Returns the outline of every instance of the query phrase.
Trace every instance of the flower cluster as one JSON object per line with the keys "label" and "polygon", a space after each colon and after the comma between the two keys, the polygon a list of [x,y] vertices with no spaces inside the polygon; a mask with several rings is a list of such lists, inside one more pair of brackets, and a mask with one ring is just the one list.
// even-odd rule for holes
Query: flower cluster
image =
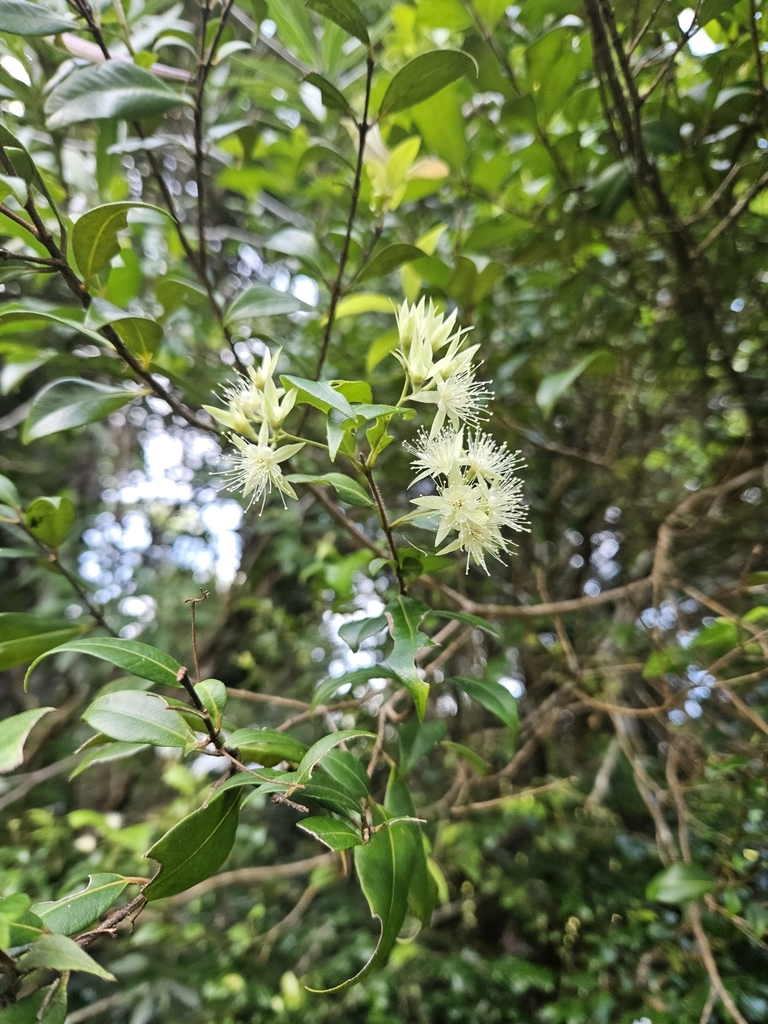
{"label": "flower cluster", "polygon": [[522,497],[522,482],[514,473],[523,464],[519,453],[513,453],[478,428],[487,415],[485,407],[492,394],[485,384],[475,380],[476,367],[471,360],[480,345],[465,347],[467,329],[456,328],[456,311],[446,318],[423,300],[417,305],[403,304],[397,314],[399,345],[394,354],[406,373],[406,399],[437,407],[429,433],[422,431],[415,445],[405,445],[414,457],[412,465],[416,472],[412,485],[428,477],[435,481],[437,494],[413,499],[413,503],[428,514],[439,517],[436,542],[438,548],[455,532],[455,538],[440,549],[441,554],[456,550],[467,552],[467,569],[470,558],[487,572],[486,553],[500,560],[502,553],[510,552],[510,542],[501,534],[502,527],[519,532],[527,530],[527,513]]}
{"label": "flower cluster", "polygon": [[293,456],[304,447],[304,442],[279,445],[284,421],[295,406],[297,392],[295,388],[287,392],[275,383],[274,377],[281,350],[272,355],[267,347],[260,369],[248,368],[248,377],[235,386],[225,390],[226,408],[204,406],[205,410],[218,422],[230,429],[230,438],[237,451],[231,455],[231,468],[225,472],[230,487],[242,490],[245,497],[250,497],[249,506],[261,498],[261,512],[267,497],[274,487],[278,490],[285,505],[284,494],[295,499],[297,495],[289,482],[284,476],[280,464]]}

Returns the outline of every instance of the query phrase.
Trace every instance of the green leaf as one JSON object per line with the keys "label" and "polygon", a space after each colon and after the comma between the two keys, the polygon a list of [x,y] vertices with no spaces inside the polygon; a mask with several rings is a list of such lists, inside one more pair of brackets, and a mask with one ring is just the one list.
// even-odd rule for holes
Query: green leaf
{"label": "green leaf", "polygon": [[70,935],[83,931],[102,917],[120,896],[131,880],[120,875],[109,873],[98,873],[90,876],[87,888],[60,900],[38,903],[30,909],[41,919],[48,930],[56,934]]}
{"label": "green leaf", "polygon": [[145,856],[159,862],[162,868],[143,892],[149,901],[169,897],[185,890],[210,876],[223,864],[233,847],[237,828],[241,793],[235,791],[226,793],[186,817],[155,843]]}
{"label": "green leaf", "polygon": [[477,753],[464,745],[450,741],[444,740],[441,745],[445,749],[454,753],[468,762],[478,775],[484,776],[488,773],[489,767],[485,760]]}
{"label": "green leaf", "polygon": [[356,283],[359,284],[377,277],[385,275],[405,263],[424,257],[425,253],[415,246],[405,243],[395,243],[383,249],[374,256],[369,263],[364,266],[356,278]]}
{"label": "green leaf", "polygon": [[265,248],[271,249],[282,254],[308,260],[314,263],[318,262],[320,258],[320,251],[314,235],[307,231],[295,228],[287,228],[272,236],[265,244]]}
{"label": "green leaf", "polygon": [[63,32],[72,32],[78,30],[78,25],[69,17],[53,11],[39,4],[27,2],[27,0],[0,0],[0,32],[24,36],[37,36],[56,35]]}
{"label": "green leaf", "polygon": [[[351,752],[336,748],[328,752],[322,761],[321,770],[343,785],[349,793],[359,800],[365,799],[370,793],[370,780],[362,763]],[[319,776],[315,776],[315,781],[319,780]]]}
{"label": "green leaf", "polygon": [[50,968],[60,971],[80,971],[91,974],[108,981],[116,981],[114,977],[94,960],[71,939],[63,935],[52,934],[41,937],[19,961],[19,969],[27,973],[37,968]]}
{"label": "green leaf", "polygon": [[[414,850],[414,858],[408,890],[408,902],[412,911],[419,919],[424,927],[428,927],[438,896],[437,887],[429,872],[423,834],[419,825],[415,822],[402,823],[408,830],[412,839]],[[384,804],[386,811],[391,817],[398,818],[415,817],[415,809],[413,800],[401,772],[393,766],[388,780]]]}
{"label": "green leaf", "polygon": [[108,742],[86,750],[81,761],[70,775],[70,780],[96,764],[105,763],[126,758],[149,748],[147,744],[141,743],[131,743],[119,741]]}
{"label": "green leaf", "polygon": [[315,690],[312,696],[311,706],[313,710],[317,707],[325,704],[336,694],[340,687],[362,681],[366,681],[373,678],[382,678],[386,673],[386,668],[378,667],[354,670],[337,677],[330,677],[322,681]]}
{"label": "green leaf", "polygon": [[137,202],[124,201],[107,204],[93,208],[82,215],[75,224],[72,233],[72,245],[78,266],[87,284],[93,276],[109,265],[112,259],[121,252],[117,233],[128,226],[128,211],[138,208],[148,210],[168,216],[167,212],[161,208]]}
{"label": "green leaf", "polygon": [[341,473],[330,472],[320,476],[316,476],[304,474],[291,474],[286,477],[291,483],[322,484],[333,487],[340,499],[348,504],[361,507],[375,507],[374,503],[363,488],[356,480]]}
{"label": "green leaf", "polygon": [[306,6],[339,26],[351,36],[357,39],[370,49],[371,45],[366,22],[362,13],[352,0],[306,0]]}
{"label": "green leaf", "polygon": [[433,750],[444,738],[447,732],[446,722],[438,720],[418,723],[410,722],[400,727],[398,734],[400,750],[400,761],[399,766],[401,775],[406,776],[419,760]]}
{"label": "green leaf", "polygon": [[395,315],[395,304],[391,298],[377,293],[360,293],[346,296],[339,301],[336,311],[336,320],[349,316],[358,315],[368,312],[380,312]]}
{"label": "green leaf", "polygon": [[647,884],[646,895],[648,899],[671,904],[682,904],[699,899],[717,888],[715,880],[699,865],[676,863],[658,874]]}
{"label": "green leaf", "polygon": [[301,310],[307,310],[312,309],[290,293],[278,291],[265,284],[260,283],[252,285],[239,294],[230,305],[225,315],[225,322],[229,324],[258,317],[266,317],[291,313]]}
{"label": "green leaf", "polygon": [[472,57],[461,51],[445,49],[432,51],[418,55],[396,73],[386,89],[378,114],[377,119],[408,108],[429,98],[454,81],[464,76],[477,77],[477,65]]}
{"label": "green leaf", "polygon": [[346,418],[354,417],[354,411],[347,398],[329,384],[325,382],[316,382],[312,380],[288,375],[281,375],[280,380],[283,386],[287,390],[292,387],[298,390],[297,402],[311,405],[326,413],[332,408],[337,410]]}
{"label": "green leaf", "polygon": [[6,719],[0,721],[0,774],[12,771],[23,763],[23,750],[26,740],[34,726],[46,715],[56,710],[54,707],[44,707],[26,711]]}
{"label": "green leaf", "polygon": [[22,665],[43,655],[50,650],[90,629],[91,625],[74,626],[65,620],[53,619],[42,619],[24,612],[0,612],[0,671]]}
{"label": "green leaf", "polygon": [[482,617],[466,613],[448,610],[431,610],[428,615],[444,619],[455,620],[477,628],[496,638],[500,636],[498,629]]}
{"label": "green leaf", "polygon": [[[9,929],[9,939],[8,948],[26,946],[40,938],[46,931],[44,924],[36,915],[30,912],[26,912],[11,923]],[[0,916],[4,908],[0,905]]]}
{"label": "green leaf", "polygon": [[151,694],[129,690],[110,693],[97,698],[91,703],[82,716],[92,727],[113,739],[131,743],[143,743],[160,746],[185,748],[194,742],[194,735],[178,712],[165,707],[161,698]]}
{"label": "green leaf", "polygon": [[355,984],[384,962],[395,945],[398,934],[403,924],[408,905],[408,893],[415,854],[415,845],[407,823],[396,823],[373,834],[369,843],[355,848],[355,869],[372,914],[380,922],[381,932],[376,948],[370,959],[358,974],[339,985],[323,992],[341,991]]}
{"label": "green leaf", "polygon": [[181,667],[174,659],[162,651],[137,641],[108,637],[97,637],[62,644],[36,659],[29,669],[25,681],[25,686],[32,671],[43,658],[58,653],[73,652],[90,655],[110,663],[140,678],[149,680],[161,685],[178,686],[177,675]]}
{"label": "green leaf", "polygon": [[595,351],[584,357],[567,370],[555,372],[547,375],[541,380],[536,395],[536,402],[546,418],[550,417],[559,398],[563,396],[573,383],[596,358],[601,355],[601,351]]}
{"label": "green leaf", "polygon": [[120,118],[130,120],[158,116],[181,104],[192,105],[191,99],[170,89],[159,79],[148,71],[129,61],[112,60],[71,72],[49,95],[44,106],[49,130],[60,129],[77,123]]}
{"label": "green leaf", "polygon": [[206,679],[197,684],[194,689],[207,711],[213,722],[214,727],[218,730],[221,725],[222,716],[227,703],[227,694],[225,684],[215,679]]}
{"label": "green leaf", "polygon": [[269,729],[238,729],[227,737],[227,746],[238,750],[241,761],[252,761],[265,766],[270,767],[284,761],[298,764],[307,751],[308,747],[288,734]]}
{"label": "green leaf", "polygon": [[356,654],[363,640],[375,635],[387,628],[387,620],[385,615],[357,619],[344,623],[338,630],[339,635],[349,646]]}
{"label": "green leaf", "polygon": [[380,335],[369,348],[366,359],[366,369],[369,373],[388,355],[399,345],[399,331],[395,328]]}
{"label": "green leaf", "polygon": [[518,713],[517,702],[506,687],[496,681],[474,679],[466,677],[454,677],[452,681],[472,698],[503,721],[515,739],[518,731]]}
{"label": "green leaf", "polygon": [[329,817],[308,817],[297,823],[299,827],[334,851],[342,851],[362,844],[362,840],[359,830],[349,823]]}
{"label": "green leaf", "polygon": [[7,477],[0,475],[0,503],[15,508],[21,507],[21,500],[18,491],[14,483]]}
{"label": "green leaf", "polygon": [[327,735],[311,746],[300,762],[296,774],[296,783],[305,784],[312,777],[313,769],[326,754],[341,742],[359,737],[375,738],[375,734],[364,730],[343,730]]}
{"label": "green leaf", "polygon": [[40,497],[31,503],[25,512],[24,519],[27,527],[32,534],[50,548],[57,549],[70,533],[76,518],[75,507],[67,497]]}
{"label": "green leaf", "polygon": [[424,647],[433,645],[432,640],[417,628],[427,609],[423,603],[400,595],[386,606],[386,610],[390,617],[390,632],[394,641],[394,647],[386,662],[408,689],[414,702],[419,719],[423,719],[430,686],[419,675],[415,661],[418,652]]}
{"label": "green leaf", "polygon": [[333,812],[353,820],[361,815],[361,799],[348,789],[342,782],[318,772],[312,779],[298,790],[294,798],[301,802],[312,801]]}
{"label": "green leaf", "polygon": [[35,396],[29,409],[22,433],[23,443],[27,444],[42,437],[106,419],[110,414],[140,396],[144,392],[111,387],[79,378],[62,378],[47,385]]}
{"label": "green leaf", "polygon": [[324,105],[328,108],[338,110],[347,117],[354,119],[355,115],[354,111],[344,95],[340,91],[337,87],[319,74],[313,72],[305,76],[304,81],[314,86],[320,91]]}

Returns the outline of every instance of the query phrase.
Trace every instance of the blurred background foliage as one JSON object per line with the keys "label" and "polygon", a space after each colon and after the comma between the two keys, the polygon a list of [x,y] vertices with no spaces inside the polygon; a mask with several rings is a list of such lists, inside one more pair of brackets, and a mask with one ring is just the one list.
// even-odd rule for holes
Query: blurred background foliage
{"label": "blurred background foliage", "polygon": [[[372,952],[376,934],[362,895],[281,807],[252,800],[244,810],[226,881],[150,907],[130,930],[93,948],[120,985],[72,975],[68,1022],[305,1022],[631,1022],[768,1021],[768,845],[766,795],[768,561],[766,554],[768,99],[765,90],[768,26],[759,0],[556,0],[428,0],[361,4],[374,43],[373,111],[397,68],[421,53],[450,47],[472,55],[478,72],[385,119],[369,133],[348,266],[321,375],[370,380],[379,402],[397,399],[392,303],[425,295],[460,311],[494,386],[493,433],[524,453],[532,529],[511,564],[465,575],[460,561],[437,572],[443,593],[414,582],[413,595],[486,616],[500,635],[463,628],[435,680],[428,716],[473,755],[443,744],[415,765],[409,778],[435,863],[440,905],[429,928],[396,947],[385,970],[337,997],[308,993],[356,972]],[[269,346],[282,345],[281,372],[314,375],[348,219],[358,142],[353,123],[306,75],[330,80],[360,116],[366,80],[365,46],[294,0],[232,4],[207,81],[199,141],[191,103],[141,118],[143,142],[130,118],[91,120],[88,95],[80,119],[52,128],[50,96],[65,75],[104,56],[84,24],[56,37],[0,32],[2,122],[26,144],[52,196],[71,220],[100,203],[136,200],[173,209],[192,240],[202,187],[207,264],[201,277],[168,216],[144,211],[120,234],[120,253],[93,286],[103,300],[163,325],[150,370],[186,408],[198,410]],[[19,530],[4,528],[2,609],[86,623],[85,593],[120,636],[143,639],[190,663],[187,597],[211,589],[197,613],[203,671],[238,689],[307,702],[320,679],[377,660],[376,636],[354,658],[337,630],[351,615],[377,614],[393,581],[347,527],[378,543],[376,516],[304,490],[298,503],[245,512],[216,476],[222,443],[155,395],[140,397],[94,425],[22,443],[22,426],[40,389],[60,377],[116,384],[126,370],[111,353],[69,328],[0,322],[0,471],[14,480],[25,503],[49,494],[71,498],[78,518],[56,561],[36,556]],[[1,784],[0,890],[49,901],[71,892],[97,870],[146,875],[148,846],[203,799],[212,765],[145,753],[67,777],[89,732],[78,716],[109,678],[103,663],[60,659],[22,692],[23,666],[0,677],[3,716],[45,704],[59,709],[33,732],[23,768]],[[110,52],[152,71],[162,87],[193,96],[203,13],[194,1],[114,0],[91,13]],[[46,253],[11,219],[2,219],[2,299],[46,311],[72,303],[61,277],[17,262],[14,253]],[[501,680],[518,699],[522,723],[516,754],[508,731],[450,683],[455,675]],[[409,455],[395,444],[382,455],[383,488],[392,507],[404,505]],[[262,283],[282,294],[229,321],[211,308],[206,278],[220,312],[247,287]],[[289,712],[277,703],[233,700],[239,725],[278,726]],[[382,697],[335,716],[342,726],[375,728]],[[402,242],[422,249],[417,257],[376,264],[376,254]],[[320,725],[306,720],[294,732],[310,743]],[[658,873],[680,859],[693,865],[675,877]],[[214,6],[206,28],[211,40],[222,23]],[[385,748],[396,757],[396,734],[387,725]]]}

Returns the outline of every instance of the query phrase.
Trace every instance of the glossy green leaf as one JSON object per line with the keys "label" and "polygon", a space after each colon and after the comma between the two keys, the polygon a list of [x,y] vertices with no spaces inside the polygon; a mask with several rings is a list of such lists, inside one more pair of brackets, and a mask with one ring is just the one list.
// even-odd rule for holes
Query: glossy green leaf
{"label": "glossy green leaf", "polygon": [[0,612],[0,671],[30,662],[63,643],[71,640],[91,628],[90,623],[82,625],[73,625],[71,621],[45,619],[26,613]]}
{"label": "glossy green leaf", "polygon": [[518,713],[517,702],[506,687],[495,681],[474,679],[467,677],[454,677],[452,681],[472,698],[503,721],[516,739],[518,728]]}
{"label": "glossy green leaf", "polygon": [[72,247],[80,270],[87,283],[96,274],[109,265],[113,257],[121,252],[117,234],[128,226],[128,211],[138,208],[151,211],[167,216],[167,212],[158,207],[136,202],[123,201],[102,205],[89,210],[76,221],[72,233]]}
{"label": "glossy green leaf", "polygon": [[23,36],[43,36],[76,31],[78,26],[70,17],[54,11],[42,5],[21,0],[0,0],[0,32]]}
{"label": "glossy green leaf", "polygon": [[397,72],[388,85],[377,115],[379,119],[393,113],[406,109],[427,99],[452,82],[462,77],[476,78],[477,74],[477,65],[472,57],[461,51],[445,49],[431,51],[418,55]]}
{"label": "glossy green leaf", "polygon": [[304,805],[308,802],[313,802],[330,811],[352,820],[361,815],[361,798],[349,790],[345,784],[337,779],[327,776],[322,772],[318,771],[311,779],[295,792],[292,799]]}
{"label": "glossy green leaf", "polygon": [[78,378],[64,378],[46,385],[34,398],[24,424],[22,439],[25,444],[43,437],[88,424],[101,421],[139,396],[140,391],[117,388]]}
{"label": "glossy green leaf", "polygon": [[270,768],[283,761],[298,764],[307,751],[307,746],[286,733],[270,729],[238,729],[227,737],[227,746],[238,750],[240,761],[252,761]]}
{"label": "glossy green leaf", "polygon": [[45,103],[48,130],[60,129],[80,122],[120,118],[132,120],[156,116],[183,104],[191,105],[190,99],[164,85],[159,78],[132,62],[123,60],[112,60],[73,71],[51,91]]}
{"label": "glossy green leaf", "polygon": [[337,110],[347,117],[354,119],[355,115],[353,109],[348,101],[338,88],[322,76],[316,73],[312,72],[305,77],[304,81],[312,85],[320,91],[324,105],[328,108]]}
{"label": "glossy green leaf", "polygon": [[354,417],[354,411],[347,398],[328,383],[315,381],[283,374],[279,379],[287,391],[291,386],[298,390],[297,402],[311,405],[326,413],[332,408],[337,410],[346,418]]}
{"label": "glossy green leaf", "polygon": [[338,630],[339,635],[355,653],[359,650],[360,646],[364,640],[376,635],[387,628],[388,621],[384,615],[355,619],[342,624]]}
{"label": "glossy green leaf", "polygon": [[162,651],[137,641],[108,637],[96,637],[62,644],[36,659],[27,672],[26,682],[34,668],[45,657],[58,653],[72,652],[90,655],[122,669],[142,679],[150,680],[161,685],[178,686],[177,675],[181,667],[174,659]]}
{"label": "glossy green leaf", "polygon": [[266,317],[287,314],[302,310],[307,310],[311,308],[288,292],[280,292],[265,284],[259,283],[247,288],[236,297],[227,310],[225,316],[225,322],[229,324],[259,317]]}
{"label": "glossy green leaf", "polygon": [[416,657],[422,648],[433,645],[431,639],[419,630],[418,626],[428,608],[423,603],[411,598],[400,595],[387,605],[386,610],[390,618],[390,631],[395,644],[386,662],[408,689],[414,702],[419,719],[423,719],[429,692],[429,684],[422,679],[416,667]]}
{"label": "glossy green leaf", "polygon": [[[355,797],[359,800],[365,799],[370,794],[370,780],[362,763],[350,752],[335,748],[326,754],[320,767],[323,772],[340,783]],[[315,781],[321,777],[316,775]]]}
{"label": "glossy green leaf", "polygon": [[500,636],[499,630],[485,619],[479,616],[461,612],[449,610],[431,610],[428,615],[440,618],[458,621],[477,628],[496,638]]}
{"label": "glossy green leaf", "polygon": [[33,913],[39,917],[50,932],[66,935],[71,935],[85,930],[104,915],[120,896],[131,880],[120,875],[109,873],[98,873],[90,876],[88,884],[86,888],[63,899],[38,903],[31,908]]}
{"label": "glossy green leaf", "polygon": [[421,249],[406,243],[395,243],[378,252],[361,270],[356,279],[356,284],[361,284],[367,281],[391,272],[403,264],[424,257],[425,253]]}
{"label": "glossy green leaf", "polygon": [[602,352],[596,351],[585,356],[571,367],[566,370],[548,374],[541,380],[536,395],[536,402],[546,418],[550,417],[558,400],[564,395],[575,381]]}
{"label": "glossy green leaf", "polygon": [[154,844],[145,856],[159,862],[162,868],[143,892],[149,901],[169,897],[185,890],[210,876],[223,864],[233,847],[237,828],[241,793],[235,791],[226,793],[186,817]]}
{"label": "glossy green leaf", "polygon": [[51,968],[60,971],[79,971],[94,975],[104,980],[115,981],[114,976],[102,967],[70,938],[59,934],[45,935],[36,941],[28,952],[20,958],[19,966],[22,971],[27,972],[43,967]]}
{"label": "glossy green leaf", "polygon": [[75,522],[76,516],[75,507],[67,497],[38,497],[28,506],[24,515],[24,521],[30,532],[39,540],[50,548],[57,549],[67,538]]}
{"label": "glossy green leaf", "polygon": [[[40,938],[46,931],[44,924],[35,914],[28,911],[10,923],[9,930],[9,941],[6,948],[26,946]],[[0,915],[2,915],[2,906],[0,906]],[[3,948],[1,943],[0,948]]]}
{"label": "glossy green leaf", "polygon": [[419,760],[433,750],[444,738],[447,732],[447,727],[444,721],[437,720],[425,722],[409,722],[399,728],[398,735],[400,750],[400,758],[399,762],[400,772],[403,776],[407,775]]}
{"label": "glossy green leaf", "polygon": [[120,741],[107,742],[98,746],[85,750],[83,758],[68,778],[72,779],[94,765],[111,762],[115,760],[122,760],[149,748],[146,743],[132,743]]}
{"label": "glossy green leaf", "polygon": [[342,851],[362,844],[362,840],[359,830],[347,822],[329,817],[308,817],[297,823],[299,827],[334,851]]}
{"label": "glossy green leaf", "polygon": [[194,742],[194,736],[178,712],[165,707],[161,698],[138,691],[118,691],[97,698],[91,703],[82,716],[92,727],[113,739],[131,743],[142,743],[160,746],[185,748]]}
{"label": "glossy green leaf", "polygon": [[296,774],[296,782],[304,784],[312,777],[313,769],[326,754],[340,743],[349,740],[360,737],[375,738],[375,734],[364,730],[342,730],[325,736],[310,747],[299,764]]}
{"label": "glossy green leaf", "polygon": [[[417,822],[403,822],[411,837],[414,850],[414,856],[408,892],[408,902],[411,910],[425,927],[429,926],[432,914],[437,901],[437,887],[429,871],[422,830]],[[387,812],[393,818],[415,817],[415,809],[412,797],[401,772],[393,766],[390,772],[385,797],[384,805]]]}
{"label": "glossy green leaf", "polygon": [[352,0],[306,0],[306,6],[344,29],[348,34],[357,39],[370,48],[370,40],[367,25],[363,14]]}
{"label": "glossy green leaf", "polygon": [[222,716],[227,704],[227,694],[225,685],[220,680],[212,679],[206,679],[195,685],[194,689],[210,716],[216,729],[220,729]]}
{"label": "glossy green leaf", "polygon": [[718,887],[715,881],[700,865],[676,863],[658,874],[647,884],[646,895],[648,899],[671,904],[682,904],[698,900],[708,893],[712,892]]}
{"label": "glossy green leaf", "polygon": [[44,707],[26,711],[0,721],[0,774],[12,771],[23,763],[23,750],[26,740],[34,726],[46,715],[54,711],[54,707]]}
{"label": "glossy green leaf", "polygon": [[322,681],[313,692],[311,704],[312,709],[328,703],[342,686],[349,686],[357,682],[361,682],[376,678],[382,678],[387,672],[386,668],[377,667],[353,670],[338,677],[330,677]]}
{"label": "glossy green leaf", "polygon": [[407,823],[396,823],[375,833],[368,844],[355,848],[355,869],[372,914],[378,920],[381,930],[376,948],[370,959],[358,974],[337,986],[323,991],[330,992],[341,991],[357,983],[377,967],[383,964],[396,943],[398,934],[403,924],[408,906],[408,893],[415,854],[415,845]]}
{"label": "glossy green leaf", "polygon": [[348,504],[361,507],[375,507],[374,503],[364,489],[356,480],[341,473],[330,472],[323,475],[315,476],[304,474],[290,474],[287,478],[291,483],[320,484],[332,486],[339,498]]}

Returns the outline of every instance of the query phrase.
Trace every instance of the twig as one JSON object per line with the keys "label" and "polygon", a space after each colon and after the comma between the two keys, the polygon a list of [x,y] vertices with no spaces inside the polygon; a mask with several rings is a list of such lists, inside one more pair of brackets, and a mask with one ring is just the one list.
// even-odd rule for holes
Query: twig
{"label": "twig", "polygon": [[195,708],[200,714],[211,742],[218,751],[224,751],[224,744],[210,717],[210,715],[191,682],[187,669],[182,666],[178,671],[176,678],[179,683],[185,688],[190,697]]}
{"label": "twig", "polygon": [[265,963],[268,959],[274,944],[281,934],[291,929],[301,918],[319,891],[316,887],[309,885],[304,891],[299,899],[290,912],[279,922],[262,935],[258,936],[257,942],[263,946],[257,959],[259,963]]}
{"label": "twig", "polygon": [[375,501],[381,524],[385,534],[394,565],[394,569],[398,582],[400,595],[405,595],[407,590],[399,560],[398,553],[391,526],[390,526],[384,501],[370,467],[365,466],[363,472],[367,480]]}
{"label": "twig", "polygon": [[307,702],[289,698],[231,687],[227,687],[227,692],[228,696],[236,699],[240,699],[257,703],[271,703],[279,706],[309,710],[311,705]]}
{"label": "twig", "polygon": [[768,170],[762,176],[743,192],[740,198],[718,224],[693,251],[692,256],[695,258],[701,255],[716,241],[719,236],[733,224],[759,193],[768,187]]}
{"label": "twig", "polygon": [[210,596],[210,592],[202,588],[200,590],[200,597],[185,600],[190,606],[190,616],[191,640],[196,678],[197,682],[200,683],[200,672],[197,645],[195,616],[196,612],[196,605],[203,602]]}
{"label": "twig", "polygon": [[377,735],[367,770],[368,778],[372,778],[376,768],[378,760],[382,750],[384,740],[386,723],[391,713],[394,709],[397,703],[408,693],[407,689],[404,687],[397,690],[393,696],[386,702],[381,707],[378,718]]}
{"label": "twig", "polygon": [[125,906],[116,911],[96,928],[78,936],[74,940],[80,948],[85,948],[102,935],[109,935],[114,938],[119,924],[135,913],[140,913],[147,901],[143,893],[140,893]]}
{"label": "twig", "polygon": [[556,780],[540,786],[527,788],[492,799],[473,803],[453,806],[450,810],[451,817],[463,817],[472,813],[503,808],[525,797],[538,795],[547,792],[555,791],[575,782],[577,777],[570,777]]}
{"label": "twig", "polygon": [[688,917],[699,951],[700,956],[710,981],[711,988],[715,991],[734,1020],[738,1024],[748,1024],[747,1020],[740,1012],[722,981],[709,941],[702,924],[700,907],[698,903],[693,902],[688,905]]}

